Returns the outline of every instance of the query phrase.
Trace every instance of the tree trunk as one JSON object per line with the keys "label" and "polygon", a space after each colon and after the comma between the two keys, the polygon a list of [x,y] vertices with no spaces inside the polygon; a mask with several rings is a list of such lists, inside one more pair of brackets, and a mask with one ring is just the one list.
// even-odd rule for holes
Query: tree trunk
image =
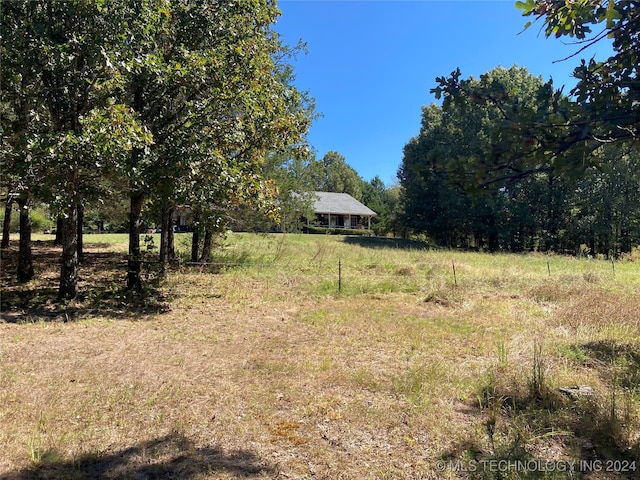
{"label": "tree trunk", "polygon": [[200,262],[208,262],[211,256],[212,249],[213,243],[213,231],[211,228],[207,227],[205,231],[203,246],[201,255],[199,259]]}
{"label": "tree trunk", "polygon": [[77,250],[78,262],[82,264],[83,256],[83,233],[84,211],[84,206],[82,202],[78,202],[77,209]]}
{"label": "tree trunk", "polygon": [[140,276],[141,270],[140,228],[141,224],[141,215],[144,202],[144,194],[140,192],[135,192],[131,194],[130,201],[129,230],[129,240],[128,263],[127,281],[126,290],[129,291],[142,292],[142,285]]}
{"label": "tree trunk", "polygon": [[195,227],[192,235],[191,258],[191,262],[198,262],[199,256],[200,233],[198,227]]}
{"label": "tree trunk", "polygon": [[59,215],[56,222],[56,232],[54,241],[54,245],[58,246],[62,245],[62,240],[63,220],[64,220],[62,215]]}
{"label": "tree trunk", "polygon": [[194,212],[193,217],[194,228],[192,236],[191,257],[191,262],[198,262],[199,256],[200,232],[200,227],[199,222],[200,216],[198,212]]}
{"label": "tree trunk", "polygon": [[547,211],[547,235],[545,241],[545,248],[547,252],[557,248],[557,242],[559,226],[556,216],[556,207],[554,183],[554,173],[551,169],[548,174],[548,188]]}
{"label": "tree trunk", "polygon": [[62,222],[61,240],[62,242],[62,261],[58,296],[58,300],[71,299],[75,298],[78,293],[78,272],[79,268],[78,253],[78,216],[77,201],[72,201],[68,208]]}
{"label": "tree trunk", "polygon": [[12,196],[8,194],[5,207],[5,213],[4,217],[3,226],[2,239],[0,247],[2,249],[8,249],[10,244],[10,226],[12,210],[13,202],[14,200]]}
{"label": "tree trunk", "polygon": [[168,213],[169,221],[169,227],[168,231],[167,240],[168,260],[171,262],[176,260],[175,245],[175,241],[173,221],[173,216],[175,209],[174,207],[171,207]]}
{"label": "tree trunk", "polygon": [[499,238],[498,227],[496,224],[496,220],[494,215],[490,215],[487,223],[489,227],[488,232],[488,247],[490,252],[495,253],[499,248]]}
{"label": "tree trunk", "polygon": [[31,240],[32,227],[29,206],[29,199],[28,194],[23,198],[16,199],[20,210],[20,234],[18,259],[17,278],[18,282],[24,283],[30,280],[34,277],[34,273],[32,257]]}
{"label": "tree trunk", "polygon": [[161,274],[163,278],[166,277],[169,260],[169,239],[172,234],[172,225],[171,218],[173,209],[170,207],[163,206],[161,216],[161,234],[159,254],[159,259],[161,266]]}

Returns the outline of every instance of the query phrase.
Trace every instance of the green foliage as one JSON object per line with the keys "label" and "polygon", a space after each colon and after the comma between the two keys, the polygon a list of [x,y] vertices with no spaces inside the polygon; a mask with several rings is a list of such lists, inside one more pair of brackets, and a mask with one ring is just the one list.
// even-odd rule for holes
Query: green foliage
{"label": "green foliage", "polygon": [[347,164],[344,156],[334,151],[330,151],[324,155],[322,159],[315,164],[312,171],[314,190],[319,191],[342,193],[347,193],[357,200],[362,200],[362,193],[361,188],[362,180],[354,169]]}
{"label": "green foliage", "polygon": [[261,176],[266,179],[269,186],[274,189],[277,217],[267,215],[248,206],[240,206],[232,212],[234,229],[240,231],[268,231],[275,228],[284,232],[300,232],[303,226],[301,219],[313,217],[313,201],[311,194],[314,189],[312,176],[315,160],[293,156],[289,153],[272,153],[266,156],[260,170]]}
{"label": "green foliage", "polygon": [[500,245],[500,224],[511,194],[516,195],[516,191],[511,189],[504,176],[520,177],[526,168],[530,174],[536,171],[545,172],[549,168],[541,165],[535,167],[519,164],[505,165],[503,153],[520,150],[521,139],[504,135],[503,127],[508,110],[534,109],[540,106],[536,94],[543,86],[542,81],[521,68],[513,67],[509,69],[496,68],[477,79],[460,80],[458,70],[449,80],[437,79],[442,84],[447,84],[446,90],[436,87],[436,94],[445,94],[442,107],[433,104],[423,108],[422,127],[419,136],[414,138],[405,146],[403,161],[398,174],[402,186],[403,220],[408,227],[418,232],[424,232],[442,245],[453,247],[476,247],[497,250]]}
{"label": "green foliage", "polygon": [[[613,0],[589,2],[557,2],[549,0],[529,0],[515,3],[525,16],[534,16],[537,20],[542,19],[545,36],[566,37],[577,38],[579,49],[572,57],[579,55],[588,47],[601,42],[610,42],[615,53],[602,62],[593,58],[588,61],[583,59],[573,72],[578,82],[571,93],[583,108],[575,111],[573,116],[564,118],[581,140],[596,144],[614,141],[638,140],[640,136],[640,105],[639,72],[637,67],[640,62],[640,40],[638,22],[640,7],[636,2]],[[574,141],[570,136],[559,135],[564,143],[570,143]],[[594,35],[592,25],[600,25],[603,29]],[[561,108],[553,112],[562,115]]]}
{"label": "green foliage", "polygon": [[345,235],[366,236],[371,236],[371,231],[369,230],[350,229],[338,228],[329,228],[323,227],[309,226],[304,228],[308,233],[315,234]]}
{"label": "green foliage", "polygon": [[[42,204],[38,204],[31,207],[30,212],[33,232],[42,232],[53,229],[56,223],[51,219],[48,206]],[[19,211],[17,206],[14,206],[12,210],[11,219],[11,227],[10,231],[13,233],[19,232]],[[0,208],[0,224],[4,221],[5,210]]]}
{"label": "green foliage", "polygon": [[[583,107],[571,101],[560,92],[554,92],[552,81],[546,83],[523,68],[513,67],[509,69],[496,68],[476,79],[462,79],[460,70],[453,71],[450,76],[436,78],[438,85],[431,90],[438,99],[442,98],[442,110],[447,113],[454,112],[463,118],[457,120],[456,127],[462,144],[459,148],[460,152],[448,167],[466,187],[479,189],[508,181],[516,181],[536,173],[553,171],[557,174],[576,175],[582,171],[590,159],[588,155],[594,148],[583,143],[584,137],[570,121]],[[474,138],[470,132],[477,134]]]}
{"label": "green foliage", "polygon": [[[372,229],[378,235],[385,235],[396,229],[394,222],[398,200],[398,188],[388,190],[378,176],[370,182],[363,181],[354,170],[346,164],[344,157],[335,152],[329,152],[320,162],[312,158],[298,158],[283,154],[268,154],[262,167],[261,175],[265,178],[271,179],[277,190],[277,204],[280,215],[278,229],[288,232],[301,231],[307,227],[300,219],[313,217],[313,192],[317,190],[350,194],[359,197],[360,201],[378,214],[372,221]],[[251,209],[245,208],[234,211],[234,229],[245,230],[267,231],[274,228],[274,223],[263,215]]]}
{"label": "green foliage", "polygon": [[424,108],[420,134],[405,146],[403,162],[399,172],[402,188],[403,222],[416,233],[424,232],[442,246],[516,251],[531,250],[578,252],[582,243],[588,245],[590,252],[618,256],[640,242],[638,203],[637,193],[640,189],[640,180],[635,172],[638,154],[632,145],[604,145],[595,150],[583,142],[579,145],[569,142],[560,151],[550,147],[565,141],[557,138],[575,127],[552,123],[561,121],[552,113],[561,104],[567,107],[566,114],[582,107],[553,92],[551,84],[544,84],[525,70],[513,67],[509,69],[497,68],[477,78],[461,79],[459,70],[448,78],[440,78],[434,92],[444,98],[441,106],[433,104]]}
{"label": "green foliage", "polygon": [[396,231],[396,220],[399,190],[397,186],[388,190],[380,178],[376,176],[369,182],[362,182],[362,203],[378,214],[372,220],[372,230],[378,235],[383,236]]}
{"label": "green foliage", "polygon": [[[282,44],[272,27],[280,13],[274,3],[266,1],[232,3],[212,0],[196,4],[175,0],[111,0],[31,2],[26,0],[7,3],[0,9],[2,42],[0,48],[3,90],[0,159],[6,189],[49,202],[65,218],[63,258],[66,296],[77,294],[77,261],[73,259],[77,205],[89,205],[94,220],[99,205],[130,196],[138,201],[130,227],[137,225],[145,199],[151,197],[160,212],[187,203],[199,215],[202,228],[225,230],[231,207],[242,203],[277,219],[276,187],[261,175],[261,163],[268,152],[288,151],[292,157],[303,158],[307,153],[304,136],[311,120],[312,102],[292,85],[292,69],[287,62],[296,51]],[[132,250],[139,249],[132,239]],[[125,223],[121,218],[111,223]]]}
{"label": "green foliage", "polygon": [[124,232],[128,231],[128,199],[119,193],[114,192],[111,194],[106,194],[96,201],[88,203],[85,207],[84,224],[84,229],[90,231],[98,230],[98,223],[99,221],[106,232]]}

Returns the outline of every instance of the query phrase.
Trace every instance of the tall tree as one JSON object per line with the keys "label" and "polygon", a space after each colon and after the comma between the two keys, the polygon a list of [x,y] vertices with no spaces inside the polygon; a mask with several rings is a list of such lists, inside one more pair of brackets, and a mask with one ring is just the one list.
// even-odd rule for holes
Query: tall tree
{"label": "tall tree", "polygon": [[638,173],[640,165],[640,153],[624,144],[609,145],[600,152],[601,159],[600,166],[588,168],[584,175],[573,183],[568,201],[563,242],[567,248],[576,253],[601,254],[617,258],[621,254],[631,252],[632,248],[640,243],[640,177]]}
{"label": "tall tree", "polygon": [[362,180],[355,170],[346,163],[345,157],[335,151],[329,151],[315,165],[314,178],[315,189],[319,191],[323,191],[349,194],[359,201],[362,197],[361,186]]}
{"label": "tall tree", "polygon": [[439,85],[433,90],[436,96],[444,95],[442,106],[433,104],[424,108],[420,135],[407,144],[399,176],[403,189],[403,199],[406,224],[418,231],[426,232],[439,242],[451,246],[475,246],[494,250],[500,247],[505,203],[514,182],[535,173],[549,175],[554,171],[554,167],[537,159],[519,155],[529,140],[520,136],[510,123],[515,115],[535,115],[552,101],[548,90],[541,80],[522,68],[495,68],[479,78],[460,79],[460,71],[455,71],[449,79],[437,78]]}
{"label": "tall tree", "polygon": [[439,244],[449,246],[461,246],[460,241],[468,230],[465,217],[470,209],[469,202],[460,186],[452,181],[445,164],[449,154],[448,150],[462,143],[453,141],[456,134],[447,128],[442,109],[437,105],[433,104],[422,108],[422,126],[419,136],[411,139],[404,149],[403,160],[398,172],[401,186],[402,222],[406,227],[416,232],[426,232]]}
{"label": "tall tree", "polygon": [[264,160],[260,174],[272,188],[275,198],[275,206],[278,214],[276,219],[249,206],[243,205],[235,208],[232,215],[234,227],[243,230],[267,231],[273,228],[277,228],[284,232],[294,232],[302,229],[302,218],[309,218],[313,212],[313,194],[314,188],[312,171],[315,163],[314,159],[304,158],[293,152],[282,152],[280,153],[269,153]]}
{"label": "tall tree", "polygon": [[[166,213],[178,202],[194,203],[194,208],[219,209],[240,201],[266,205],[272,189],[256,173],[267,152],[300,146],[311,117],[303,95],[291,85],[286,63],[287,51],[271,28],[279,12],[271,1],[207,1],[195,3],[181,0],[50,0],[39,3],[22,0],[2,5],[2,75],[11,80],[13,112],[28,111],[11,124],[3,120],[3,132],[10,130],[13,136],[2,143],[2,160],[20,180],[24,169],[40,180],[45,177],[46,197],[62,211],[60,229],[63,248],[59,298],[73,298],[77,293],[78,265],[78,207],[97,181],[109,178],[112,185],[127,185],[130,202],[130,251],[127,284],[130,289],[140,289],[140,251],[139,228],[146,199],[155,195]],[[37,115],[41,104],[47,115],[26,124],[40,126],[39,135],[17,124]],[[37,108],[23,108],[23,99],[28,97]],[[29,162],[15,160],[19,154]],[[34,192],[25,190],[26,198]]]}
{"label": "tall tree", "polygon": [[30,192],[54,203],[62,213],[60,227],[63,248],[59,292],[59,299],[76,297],[78,281],[78,207],[90,178],[103,172],[104,158],[110,158],[124,148],[129,148],[133,140],[127,134],[131,126],[135,131],[135,122],[127,110],[116,105],[110,98],[117,76],[110,59],[121,46],[123,15],[127,11],[125,3],[118,1],[64,1],[50,0],[46,2],[15,1],[2,5],[3,78],[21,79],[15,99],[28,98],[31,102],[24,118],[30,119],[25,128],[14,129],[17,141],[12,142],[12,150],[26,161],[17,162],[17,172],[27,171],[38,178],[38,192],[33,191],[33,183],[28,184]]}
{"label": "tall tree", "polygon": [[10,234],[11,218],[14,200],[13,195],[10,193],[8,191],[5,200],[5,208],[3,220],[2,237],[0,248],[3,249],[8,249],[10,244]]}
{"label": "tall tree", "polygon": [[311,218],[313,211],[313,184],[312,171],[313,159],[303,158],[284,153],[280,155],[270,155],[265,162],[266,170],[264,174],[266,178],[273,179],[278,191],[278,199],[280,215],[280,229],[285,232],[298,231],[302,230],[301,218]]}
{"label": "tall tree", "polygon": [[[42,104],[39,94],[41,83],[38,72],[38,51],[32,48],[32,40],[28,32],[31,27],[29,16],[39,9],[39,5],[14,2],[3,4],[0,10],[0,67],[2,90],[0,119],[2,131],[0,155],[0,166],[3,173],[3,187],[7,192],[7,208],[15,200],[20,206],[20,236],[17,278],[22,282],[30,280],[34,274],[32,266],[29,212],[30,199],[39,188],[42,178],[46,177],[39,149],[46,131],[49,118]],[[9,219],[8,208],[5,212],[5,222]],[[8,241],[8,230],[2,238]]]}
{"label": "tall tree", "polygon": [[377,175],[371,181],[362,183],[362,202],[378,214],[372,219],[372,229],[378,235],[385,235],[391,232],[393,228],[394,215],[398,198],[389,190]]}

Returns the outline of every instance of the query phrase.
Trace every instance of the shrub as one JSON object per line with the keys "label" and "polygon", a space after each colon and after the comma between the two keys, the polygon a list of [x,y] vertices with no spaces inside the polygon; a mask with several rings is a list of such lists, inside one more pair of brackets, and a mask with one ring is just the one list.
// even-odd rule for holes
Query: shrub
{"label": "shrub", "polygon": [[316,234],[344,235],[369,236],[371,236],[373,232],[371,230],[357,229],[335,228],[318,227],[310,226],[305,228],[305,233]]}
{"label": "shrub", "polygon": [[[48,205],[38,204],[32,207],[31,211],[32,231],[37,232],[41,232],[53,229],[54,224],[49,215]],[[10,233],[18,233],[19,231],[20,214],[18,204],[14,204],[11,214]],[[5,208],[0,208],[0,224],[4,221]]]}

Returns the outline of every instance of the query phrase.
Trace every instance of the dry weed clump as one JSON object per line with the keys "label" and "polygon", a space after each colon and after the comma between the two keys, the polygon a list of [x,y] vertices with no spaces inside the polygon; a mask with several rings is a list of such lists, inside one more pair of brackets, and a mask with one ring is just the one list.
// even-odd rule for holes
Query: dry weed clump
{"label": "dry weed clump", "polygon": [[640,296],[621,295],[598,289],[589,289],[585,294],[572,296],[559,310],[556,315],[559,321],[575,328],[588,326],[601,327],[614,324],[619,327],[625,326],[640,333]]}
{"label": "dry weed clump", "polygon": [[[615,458],[632,467],[640,451],[640,407],[633,389],[620,388],[620,373],[594,385],[572,390],[582,392],[574,396],[568,396],[561,392],[571,389],[556,388],[556,370],[560,366],[541,344],[535,344],[527,362],[529,371],[523,367],[523,358],[516,358],[515,369],[507,359],[504,346],[498,349],[498,361],[490,367],[478,383],[477,400],[481,417],[480,428],[461,445],[457,445],[450,455],[462,463],[471,459],[475,461],[542,461],[569,462],[584,458],[596,459]],[[636,470],[625,470],[634,477]],[[616,473],[612,478],[628,478],[624,475],[620,477]],[[636,373],[640,364],[635,364]]]}
{"label": "dry weed clump", "polygon": [[427,295],[424,299],[424,302],[442,306],[445,307],[450,307],[461,304],[463,300],[463,297],[460,292],[452,288],[446,288],[442,289],[437,289],[430,292]]}
{"label": "dry weed clump", "polygon": [[535,302],[556,304],[564,302],[574,297],[578,297],[582,298],[585,290],[581,283],[571,281],[567,282],[559,280],[549,279],[544,279],[534,283],[534,285],[528,288],[528,294]]}

